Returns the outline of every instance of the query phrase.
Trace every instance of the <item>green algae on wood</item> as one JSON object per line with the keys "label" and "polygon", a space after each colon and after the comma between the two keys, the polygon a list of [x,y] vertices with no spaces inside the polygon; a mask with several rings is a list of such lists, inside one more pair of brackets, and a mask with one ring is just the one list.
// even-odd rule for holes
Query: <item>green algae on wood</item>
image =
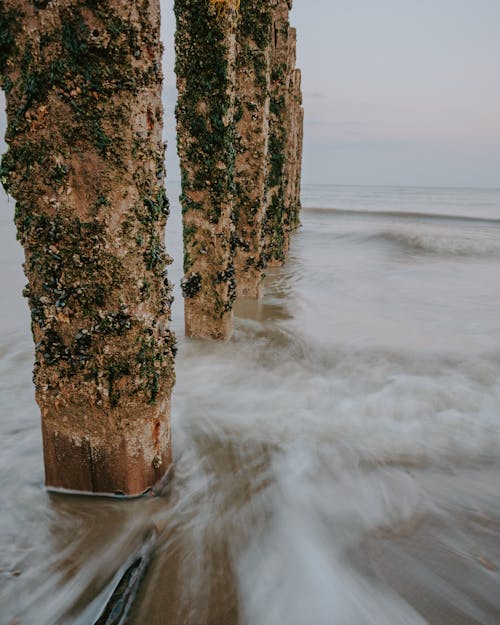
{"label": "green algae on wood", "polygon": [[26,296],[30,305],[36,358],[34,378],[42,419],[47,486],[80,491],[141,493],[161,478],[171,462],[169,407],[173,380],[174,339],[169,329],[171,290],[165,270],[169,260],[162,243],[168,207],[164,189],[161,88],[162,82],[158,0],[61,0],[44,3],[4,0],[0,6],[0,69],[7,98],[7,141],[9,149],[2,162],[1,175],[4,186],[15,197],[17,234],[25,250]]}
{"label": "green algae on wood", "polygon": [[181,166],[184,239],[184,265],[185,275],[182,286],[185,299],[185,323],[187,335],[200,338],[228,339],[232,332],[232,306],[235,295],[235,285],[233,263],[233,207],[235,154],[234,141],[234,104],[235,14],[232,8],[219,14],[207,0],[175,0],[175,12],[177,20],[176,41],[176,67],[178,98],[176,109],[177,127],[177,143]]}
{"label": "green algae on wood", "polygon": [[289,228],[285,203],[285,191],[287,184],[286,174],[287,138],[289,110],[289,80],[291,68],[289,45],[289,3],[285,0],[278,0],[274,5],[270,87],[268,168],[267,189],[267,208],[264,223],[264,265],[283,265],[286,260],[288,248],[287,244]]}
{"label": "green algae on wood", "polygon": [[289,139],[288,160],[289,173],[286,200],[289,207],[290,221],[290,226],[293,231],[300,226],[301,196],[301,184],[303,137],[304,111],[302,106],[301,73],[299,69],[295,69],[292,75],[291,86],[291,130]]}
{"label": "green algae on wood", "polygon": [[268,153],[270,65],[274,8],[271,3],[260,0],[242,0],[237,32],[236,79],[236,95],[237,109],[235,142],[236,148],[234,211],[235,231],[235,259],[237,296],[256,298],[260,297],[263,274],[263,226],[266,210],[266,198],[268,163]]}
{"label": "green algae on wood", "polygon": [[300,179],[301,157],[297,150],[302,150],[302,119],[299,102],[300,96],[300,75],[295,75],[296,53],[296,33],[289,23],[289,12],[292,2],[285,0],[275,0],[273,51],[271,58],[271,70],[269,132],[269,157],[267,210],[264,225],[265,242],[264,249],[265,265],[280,266],[286,262],[289,248],[291,231],[298,226],[300,205]]}

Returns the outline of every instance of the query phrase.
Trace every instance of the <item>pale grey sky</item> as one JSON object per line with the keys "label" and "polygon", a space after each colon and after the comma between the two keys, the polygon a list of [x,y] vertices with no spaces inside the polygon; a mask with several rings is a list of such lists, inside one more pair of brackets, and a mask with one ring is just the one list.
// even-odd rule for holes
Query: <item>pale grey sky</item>
{"label": "pale grey sky", "polygon": [[[500,0],[323,0],[295,0],[292,20],[298,31],[298,63],[302,70],[305,114],[304,183],[416,185],[500,187]],[[168,176],[173,180],[179,179],[176,155],[173,110],[175,102],[173,67],[173,35],[174,29],[173,0],[162,0],[166,69],[165,96]],[[1,114],[0,129],[3,137],[4,126],[3,97],[0,97]]]}
{"label": "pale grey sky", "polygon": [[402,184],[500,187],[500,0],[340,0],[296,0],[292,18],[299,32],[299,63],[302,67],[306,116],[304,173],[306,181],[364,184]]}

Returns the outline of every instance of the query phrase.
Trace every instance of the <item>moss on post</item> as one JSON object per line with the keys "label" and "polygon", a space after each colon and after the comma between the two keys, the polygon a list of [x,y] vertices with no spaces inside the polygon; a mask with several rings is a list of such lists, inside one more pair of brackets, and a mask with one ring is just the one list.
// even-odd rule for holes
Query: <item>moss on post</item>
{"label": "moss on post", "polygon": [[263,225],[265,216],[268,161],[270,63],[274,7],[272,3],[261,0],[242,0],[237,35],[236,84],[236,154],[234,211],[236,240],[235,263],[238,296],[256,298],[260,297],[263,274]]}
{"label": "moss on post", "polygon": [[163,244],[168,205],[164,189],[164,147],[162,142],[161,59],[159,0],[55,0],[49,1],[3,0],[0,6],[0,69],[7,98],[8,128],[6,138],[9,148],[1,164],[3,186],[15,197],[17,234],[25,250],[25,272],[29,282],[24,292],[30,304],[36,359],[34,374],[37,400],[41,410],[46,476],[48,487],[103,493],[140,494],[160,479],[171,462],[169,407],[173,376],[174,339],[169,329],[170,287],[166,275],[167,256]]}
{"label": "moss on post", "polygon": [[290,86],[291,91],[290,95],[291,99],[290,130],[288,141],[288,146],[287,165],[289,173],[287,176],[287,186],[285,200],[285,204],[290,217],[290,226],[291,230],[298,229],[300,222],[301,198],[300,200],[301,184],[302,150],[303,142],[303,130],[304,112],[302,106],[301,73],[299,69],[295,69],[292,74]]}
{"label": "moss on post", "polygon": [[304,115],[303,98],[301,80],[301,74],[300,70],[297,70],[298,74],[297,87],[297,102],[298,112],[297,135],[296,162],[295,188],[293,198],[293,204],[295,211],[295,215],[292,224],[296,229],[300,224],[300,212],[302,207],[301,200],[302,172],[303,147],[304,133]]}
{"label": "moss on post", "polygon": [[175,11],[177,19],[176,44],[176,71],[179,96],[176,109],[178,151],[181,163],[184,240],[184,265],[185,275],[182,285],[185,301],[186,335],[199,338],[228,339],[232,333],[232,309],[236,287],[233,261],[234,239],[232,217],[234,185],[234,72],[235,50],[235,10],[232,2],[223,3],[224,11],[211,0],[175,0]]}
{"label": "moss on post", "polygon": [[273,42],[271,60],[268,171],[267,185],[268,189],[267,207],[264,225],[265,242],[264,247],[264,263],[271,266],[282,266],[286,260],[289,244],[290,222],[286,193],[290,173],[288,165],[291,107],[291,97],[290,82],[295,63],[295,52],[293,33],[289,23],[290,0],[276,0],[274,7],[273,32]]}

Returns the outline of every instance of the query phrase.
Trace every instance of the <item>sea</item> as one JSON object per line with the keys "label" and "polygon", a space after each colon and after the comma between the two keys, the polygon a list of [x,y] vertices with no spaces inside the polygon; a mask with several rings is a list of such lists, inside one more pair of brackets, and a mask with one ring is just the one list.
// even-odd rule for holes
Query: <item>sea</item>
{"label": "sea", "polygon": [[169,274],[176,287],[172,321],[179,347],[172,413],[175,465],[165,496],[126,501],[49,494],[44,488],[40,423],[31,380],[33,353],[27,305],[23,298],[22,254],[12,221],[15,203],[0,195],[0,625],[92,625],[99,618],[117,583],[152,531],[155,537],[152,559],[134,600],[128,624],[146,625],[499,625],[500,613],[500,189],[303,186],[302,225],[293,236],[287,266],[268,270],[262,300],[236,302],[234,338],[224,343],[199,342],[183,336],[179,184],[167,185],[172,208],[167,230],[167,250],[175,258]]}

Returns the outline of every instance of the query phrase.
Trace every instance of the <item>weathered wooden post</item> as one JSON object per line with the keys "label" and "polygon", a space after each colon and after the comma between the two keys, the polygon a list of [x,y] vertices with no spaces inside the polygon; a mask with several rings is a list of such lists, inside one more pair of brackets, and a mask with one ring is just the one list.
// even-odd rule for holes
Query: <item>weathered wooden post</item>
{"label": "weathered wooden post", "polygon": [[300,196],[301,190],[301,180],[303,136],[304,111],[302,106],[301,73],[300,69],[295,69],[292,74],[291,83],[291,108],[289,145],[287,159],[289,171],[287,178],[287,189],[285,199],[285,205],[288,206],[288,211],[290,215],[290,227],[293,231],[298,228],[300,224],[300,220],[301,200]]}
{"label": "weathered wooden post", "polygon": [[173,376],[174,340],[169,329],[170,287],[164,270],[168,260],[163,245],[168,205],[164,189],[164,147],[162,143],[161,58],[159,0],[2,0],[0,7],[0,69],[7,102],[9,149],[2,162],[2,182],[16,200],[17,233],[25,251],[26,295],[30,305],[36,353],[34,376],[37,400],[41,410],[46,477],[48,487],[99,493],[140,494],[160,480],[171,462],[169,407]]}
{"label": "weathered wooden post", "polygon": [[235,262],[237,289],[237,296],[255,298],[260,297],[263,274],[263,226],[266,209],[266,189],[268,166],[269,107],[270,67],[273,27],[274,2],[267,0],[241,0],[237,33],[236,84],[236,139],[235,191],[234,206],[235,230],[236,237]]}
{"label": "weathered wooden post", "polygon": [[[289,14],[292,4],[291,0],[247,0],[241,3],[241,17],[238,30],[238,45],[236,95],[236,137],[237,141],[235,218],[237,239],[236,257],[237,293],[241,295],[257,297],[263,268],[267,265],[278,266],[285,263],[289,249],[290,233],[300,224],[300,187],[302,152],[303,117],[300,70],[296,70],[296,30],[289,25]],[[258,81],[259,76],[268,78],[264,89],[264,80]],[[263,128],[266,135],[266,141],[261,141]]]}
{"label": "weathered wooden post", "polygon": [[286,203],[286,190],[290,173],[288,164],[291,110],[291,93],[290,84],[292,73],[295,67],[295,33],[289,23],[289,13],[291,6],[291,0],[277,0],[274,8],[273,31],[273,43],[271,59],[270,104],[269,124],[268,191],[266,215],[264,225],[265,241],[264,256],[266,264],[270,266],[282,266],[286,260],[289,245],[290,217]]}
{"label": "weathered wooden post", "polygon": [[237,0],[175,0],[175,11],[177,19],[176,44],[176,66],[178,97],[176,112],[178,152],[181,161],[184,241],[184,277],[182,288],[185,299],[185,326],[187,335],[200,338],[225,339],[231,337],[233,326],[232,309],[236,288],[233,254],[234,246],[233,209],[235,153],[234,136],[235,32]]}

